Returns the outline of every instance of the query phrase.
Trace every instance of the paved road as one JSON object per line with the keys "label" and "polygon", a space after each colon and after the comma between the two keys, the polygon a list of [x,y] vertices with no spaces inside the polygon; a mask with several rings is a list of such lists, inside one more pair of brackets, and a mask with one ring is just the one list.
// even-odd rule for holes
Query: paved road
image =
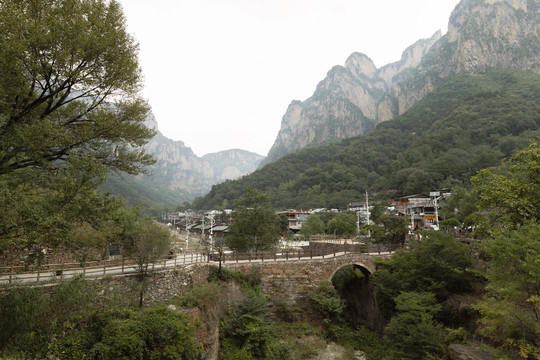
{"label": "paved road", "polygon": [[[120,265],[106,266],[100,266],[62,270],[61,274],[56,270],[47,270],[39,272],[33,272],[6,274],[0,274],[0,285],[10,284],[23,285],[40,282],[53,282],[59,279],[70,279],[82,275],[89,277],[102,277],[136,273],[138,270],[136,264],[130,264],[124,266]],[[150,265],[150,269],[158,271],[168,268],[172,268],[176,266],[189,266],[198,263],[205,263],[209,260],[201,254],[191,254],[186,256],[180,254],[175,258],[164,260]]]}

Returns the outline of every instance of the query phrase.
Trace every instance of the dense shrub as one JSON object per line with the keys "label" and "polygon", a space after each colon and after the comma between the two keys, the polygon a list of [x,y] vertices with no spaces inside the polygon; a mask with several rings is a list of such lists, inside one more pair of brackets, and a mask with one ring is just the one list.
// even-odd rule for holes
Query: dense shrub
{"label": "dense shrub", "polygon": [[196,327],[190,320],[189,316],[164,308],[150,308],[138,313],[132,313],[126,318],[114,319],[107,324],[103,330],[103,336],[100,342],[93,345],[89,353],[91,358],[104,360],[113,359],[196,359],[202,349],[192,341]]}
{"label": "dense shrub", "polygon": [[328,319],[337,319],[338,316],[341,315],[345,307],[344,300],[340,298],[330,281],[322,281],[319,287],[312,290],[307,294],[311,300],[315,305],[316,308],[323,318]]}

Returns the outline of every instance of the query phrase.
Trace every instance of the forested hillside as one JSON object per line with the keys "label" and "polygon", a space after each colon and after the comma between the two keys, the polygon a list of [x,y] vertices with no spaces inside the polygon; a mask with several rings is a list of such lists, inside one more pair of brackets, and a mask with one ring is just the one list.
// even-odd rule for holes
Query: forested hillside
{"label": "forested hillside", "polygon": [[540,133],[540,75],[528,72],[506,69],[491,69],[482,74],[457,76],[440,87],[398,118],[379,124],[369,135],[347,139],[339,143],[303,150],[290,154],[239,180],[215,185],[205,197],[197,198],[192,205],[196,208],[207,209],[221,206],[225,201],[230,204],[249,186],[268,193],[275,208],[289,208],[343,207],[348,203],[362,198],[366,189],[376,198],[382,199],[461,185],[467,185],[471,176],[481,169],[498,164],[501,159],[510,155],[514,149],[525,147],[528,140]]}

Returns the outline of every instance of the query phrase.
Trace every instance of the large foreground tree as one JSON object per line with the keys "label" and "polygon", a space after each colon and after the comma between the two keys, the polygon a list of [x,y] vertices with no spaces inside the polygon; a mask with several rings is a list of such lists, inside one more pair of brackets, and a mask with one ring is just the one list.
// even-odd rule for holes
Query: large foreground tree
{"label": "large foreground tree", "polygon": [[140,97],[141,75],[138,63],[138,45],[126,30],[125,19],[118,1],[91,0],[14,0],[0,2],[0,208],[9,209],[0,226],[0,249],[12,243],[47,239],[61,241],[73,223],[89,222],[95,225],[120,204],[95,190],[104,180],[109,170],[138,174],[154,160],[141,148],[154,134],[144,125],[149,105]]}

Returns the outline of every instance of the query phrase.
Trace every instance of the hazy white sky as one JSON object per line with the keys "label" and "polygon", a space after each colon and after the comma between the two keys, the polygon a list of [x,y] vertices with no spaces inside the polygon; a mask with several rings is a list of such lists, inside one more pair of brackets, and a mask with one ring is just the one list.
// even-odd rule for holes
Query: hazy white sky
{"label": "hazy white sky", "polygon": [[156,117],[160,131],[168,138],[182,141],[199,156],[228,149],[238,148],[266,155],[276,139],[284,113],[292,100],[304,100],[311,96],[317,85],[334,65],[343,65],[349,55],[356,51],[366,54],[379,67],[399,60],[403,51],[419,39],[430,37],[439,29],[446,34],[448,19],[459,0],[150,0],[121,0],[130,30],[140,44],[140,62],[145,78],[144,95],[149,102]]}

